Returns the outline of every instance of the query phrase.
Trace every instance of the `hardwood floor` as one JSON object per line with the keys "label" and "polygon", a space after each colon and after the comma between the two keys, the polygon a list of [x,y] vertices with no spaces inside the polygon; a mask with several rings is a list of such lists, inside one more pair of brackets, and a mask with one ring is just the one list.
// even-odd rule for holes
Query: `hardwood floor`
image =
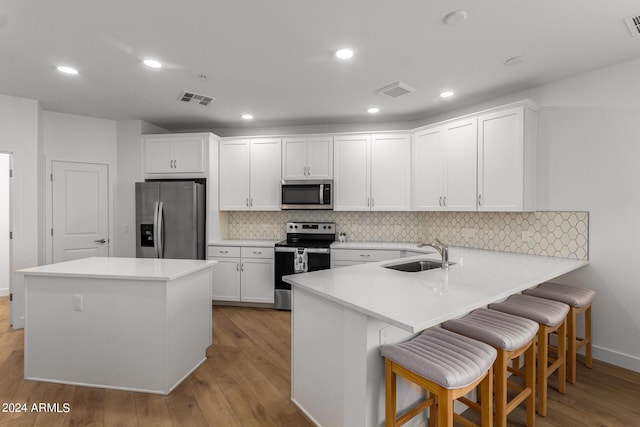
{"label": "hardwood floor", "polygon": [[[12,331],[8,325],[8,298],[2,297],[0,301],[0,405],[7,403],[26,403],[30,410],[32,403],[68,403],[72,406],[68,413],[23,412],[15,413],[0,412],[0,426],[262,426],[308,426],[312,425],[290,400],[290,313],[266,309],[214,307],[213,324],[213,345],[208,349],[208,360],[168,396],[71,386],[23,380],[23,331]],[[594,369],[588,370],[579,364],[577,385],[567,385],[567,395],[561,395],[552,388],[549,392],[549,416],[536,418],[537,426],[640,426],[640,374],[594,361]],[[524,425],[524,410],[519,408],[510,417],[511,425]]]}

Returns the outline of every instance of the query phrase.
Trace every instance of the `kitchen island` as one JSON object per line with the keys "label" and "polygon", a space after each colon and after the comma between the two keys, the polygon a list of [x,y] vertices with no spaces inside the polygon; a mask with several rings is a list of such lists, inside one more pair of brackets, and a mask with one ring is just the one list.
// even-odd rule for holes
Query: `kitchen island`
{"label": "kitchen island", "polygon": [[[516,254],[461,248],[450,248],[450,260],[456,263],[447,271],[436,269],[420,272],[402,272],[384,267],[416,260],[440,260],[438,253],[308,273],[286,276],[284,280],[293,285],[292,334],[292,399],[316,424],[324,426],[384,426],[384,364],[379,352],[380,345],[405,341],[421,331],[509,296],[587,265],[587,261]],[[421,398],[420,391],[401,380],[398,384],[398,410],[403,411]]]}
{"label": "kitchen island", "polygon": [[211,270],[216,261],[190,260],[122,258],[84,258],[83,259],[19,270],[24,277],[25,293],[25,378],[33,380],[163,394],[167,394],[206,359],[206,350],[211,344]]}

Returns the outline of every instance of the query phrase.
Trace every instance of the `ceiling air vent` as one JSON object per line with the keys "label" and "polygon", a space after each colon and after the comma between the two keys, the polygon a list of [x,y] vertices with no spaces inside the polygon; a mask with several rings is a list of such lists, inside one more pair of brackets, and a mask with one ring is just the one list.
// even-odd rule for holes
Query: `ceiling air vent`
{"label": "ceiling air vent", "polygon": [[636,16],[629,17],[624,20],[633,38],[634,37],[640,37],[640,15]]}
{"label": "ceiling air vent", "polygon": [[403,83],[399,81],[379,89],[375,91],[375,92],[388,97],[395,98],[399,97],[406,94],[416,91],[417,90]]}
{"label": "ceiling air vent", "polygon": [[179,100],[184,102],[193,103],[200,104],[198,105],[208,106],[215,98],[208,96],[185,91],[180,94]]}

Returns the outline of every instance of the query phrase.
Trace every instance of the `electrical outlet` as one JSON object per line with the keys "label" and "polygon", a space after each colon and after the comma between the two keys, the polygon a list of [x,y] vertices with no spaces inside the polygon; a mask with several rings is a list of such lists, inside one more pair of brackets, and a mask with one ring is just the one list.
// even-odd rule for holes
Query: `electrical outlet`
{"label": "electrical outlet", "polygon": [[476,236],[476,229],[474,228],[462,228],[461,232],[463,237],[471,238],[475,238]]}
{"label": "electrical outlet", "polygon": [[72,303],[74,312],[75,311],[82,311],[83,309],[83,299],[82,295],[73,295]]}
{"label": "electrical outlet", "polygon": [[523,242],[529,242],[531,238],[531,233],[527,230],[523,231],[522,232],[521,237]]}
{"label": "electrical outlet", "polygon": [[378,345],[384,345],[388,343],[388,338],[389,340],[388,333],[388,327],[384,327],[379,330],[379,338],[380,344]]}

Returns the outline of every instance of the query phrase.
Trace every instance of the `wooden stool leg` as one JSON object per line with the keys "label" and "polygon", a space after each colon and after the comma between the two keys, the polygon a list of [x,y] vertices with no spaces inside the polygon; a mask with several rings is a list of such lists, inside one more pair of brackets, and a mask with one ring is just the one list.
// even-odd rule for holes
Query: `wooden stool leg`
{"label": "wooden stool leg", "polygon": [[[566,388],[566,322],[566,318],[562,323],[558,330],[558,358],[561,362],[558,368],[558,391],[563,394],[565,394]],[[575,343],[575,337],[574,340]]]}
{"label": "wooden stool leg", "polygon": [[[489,369],[489,370],[480,385],[481,409],[481,426],[485,427],[489,427],[493,426],[493,392],[492,388],[493,367]],[[503,371],[506,375],[506,362]],[[505,379],[505,389],[506,387],[506,377]],[[505,415],[505,422],[506,420],[506,413]]]}
{"label": "wooden stool leg", "polygon": [[429,407],[429,427],[437,427],[437,403],[435,403]]}
{"label": "wooden stool leg", "polygon": [[[505,351],[497,348],[497,357],[494,363],[495,381],[494,380],[495,396],[495,422],[497,427],[507,427],[507,414],[506,410],[507,400],[507,363]],[[482,410],[487,406],[484,400],[484,397],[481,393]]]}
{"label": "wooden stool leg", "polygon": [[396,427],[396,375],[392,367],[392,363],[389,359],[385,359],[385,420],[385,427]]}
{"label": "wooden stool leg", "polygon": [[585,339],[588,340],[586,344],[586,364],[585,362],[587,368],[592,368],[592,356],[591,333],[591,306],[590,304],[585,313]]}
{"label": "wooden stool leg", "polygon": [[548,334],[546,325],[540,325],[538,332],[538,345],[537,356],[538,364],[537,368],[538,386],[538,414],[541,416],[546,416],[547,412],[547,378],[548,352]]}
{"label": "wooden stool leg", "polygon": [[527,398],[526,402],[527,424],[528,427],[533,427],[535,424],[535,398],[536,394],[535,391],[536,384],[535,369],[535,341],[527,350],[525,354],[526,380],[526,387],[531,389],[531,394]]}
{"label": "wooden stool leg", "polygon": [[451,390],[446,390],[446,392],[440,393],[438,396],[437,408],[438,426],[441,427],[453,427],[453,406],[454,402],[452,398],[452,394]]}
{"label": "wooden stool leg", "polygon": [[576,380],[576,354],[577,350],[576,331],[576,309],[571,305],[567,319],[567,342],[568,346],[567,351],[567,360],[568,380],[570,384],[575,384]]}

